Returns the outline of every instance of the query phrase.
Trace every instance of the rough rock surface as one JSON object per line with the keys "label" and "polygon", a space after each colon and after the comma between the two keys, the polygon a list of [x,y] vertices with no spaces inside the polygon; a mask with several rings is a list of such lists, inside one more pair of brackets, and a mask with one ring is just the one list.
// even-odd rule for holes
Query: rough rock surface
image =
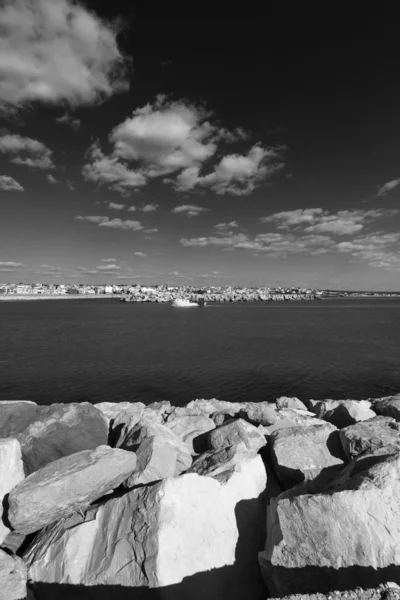
{"label": "rough rock surface", "polygon": [[235,415],[240,411],[242,407],[242,403],[234,403],[226,401],[215,399],[197,399],[190,402],[186,405],[186,409],[192,409],[200,411],[206,416],[209,416],[216,412],[227,411],[232,411]]}
{"label": "rough rock surface", "polygon": [[400,590],[396,583],[388,582],[380,585],[376,588],[364,589],[358,585],[356,589],[341,591],[335,590],[325,594],[320,593],[312,594],[294,594],[289,596],[285,596],[283,600],[400,600]]}
{"label": "rough rock surface", "polygon": [[229,446],[217,451],[208,451],[197,457],[190,468],[187,472],[190,473],[196,473],[202,476],[210,476],[216,478],[227,471],[232,470],[240,462],[247,458],[254,456],[254,452],[248,449],[246,445],[242,441],[241,443]]}
{"label": "rough rock surface", "polygon": [[132,474],[136,465],[136,454],[122,450],[112,449],[107,446],[101,446],[94,450],[86,450],[60,459],[51,463],[28,477],[11,490],[9,497],[9,511],[8,516],[11,526],[19,533],[27,534],[35,532],[53,522],[70,514],[75,511],[83,509],[102,496],[117,487]]}
{"label": "rough rock surface", "polygon": [[299,426],[306,427],[325,423],[325,421],[318,419],[314,413],[301,409],[281,409],[276,412],[277,419],[274,424],[263,428],[264,435],[269,435],[275,431],[289,427]]}
{"label": "rough rock surface", "polygon": [[376,416],[374,418],[349,426],[341,430],[339,434],[344,451],[349,460],[363,454],[372,453],[381,448],[387,448],[388,453],[392,453],[396,451],[400,451],[400,424],[390,417]]}
{"label": "rough rock surface", "polygon": [[29,474],[41,468],[47,464],[64,456],[87,449],[92,449],[107,442],[108,434],[107,422],[102,413],[89,403],[53,404],[49,406],[41,406],[28,402],[17,402],[13,403],[2,403],[0,411],[0,437],[13,436],[20,441],[25,469],[25,473]]}
{"label": "rough rock surface", "polygon": [[25,478],[20,444],[17,439],[13,438],[0,439],[0,544],[5,540],[10,531],[3,519],[3,504],[5,496],[19,483]]}
{"label": "rough rock surface", "polygon": [[314,479],[322,472],[343,465],[343,451],[339,437],[339,432],[333,425],[327,423],[306,427],[295,427],[280,429],[271,434],[269,442],[271,464],[282,486],[286,490],[299,483]]}
{"label": "rough rock surface", "polygon": [[[264,488],[266,478],[261,459],[257,456],[242,472],[236,472],[225,486],[212,478],[190,474],[168,479],[154,485],[135,489],[121,496],[110,499],[88,510],[84,516],[75,515],[43,530],[34,541],[24,558],[29,567],[29,577],[34,581],[90,585],[106,585],[156,588],[177,584],[187,577],[187,598],[198,597],[199,586],[203,597],[215,600],[225,597],[226,588],[241,586],[242,598],[252,597],[254,586],[259,584],[254,580],[254,557],[260,534],[258,497]],[[238,536],[243,527],[245,535],[238,550]],[[199,575],[204,575],[204,580],[199,584]],[[246,538],[246,529],[252,532]],[[235,591],[233,598],[240,598]]]}
{"label": "rough rock surface", "polygon": [[259,403],[247,403],[242,409],[239,414],[239,416],[254,425],[259,425],[266,426],[273,425],[278,419],[277,410],[275,405],[267,402],[261,402]]}
{"label": "rough rock surface", "polygon": [[164,440],[166,444],[175,446],[177,450],[177,467],[180,473],[185,471],[192,465],[192,458],[191,453],[187,445],[181,440],[167,427],[163,425],[149,421],[145,419],[136,424],[131,430],[127,431],[124,437],[121,436],[118,442],[119,447],[126,450],[137,451],[140,444],[150,437],[156,437]]}
{"label": "rough rock surface", "polygon": [[100,403],[95,403],[94,406],[103,413],[103,414],[107,419],[110,422],[120,415],[133,412],[142,414],[146,406],[142,403],[138,402],[134,403],[128,402],[102,402]]}
{"label": "rough rock surface", "polygon": [[208,435],[208,445],[211,450],[221,450],[224,448],[243,442],[248,449],[256,452],[261,448],[266,445],[266,439],[262,432],[261,432],[254,426],[242,419],[232,419],[220,427],[211,431]]}
{"label": "rough rock surface", "polygon": [[200,452],[206,448],[206,440],[203,435],[215,428],[215,423],[208,417],[201,415],[194,415],[192,416],[174,416],[166,421],[165,426],[173,432],[179,439],[185,443],[190,451],[194,453]]}
{"label": "rough rock surface", "polygon": [[267,539],[265,551],[260,554],[260,564],[271,596],[283,596],[296,593],[328,592],[333,589],[354,589],[362,581],[365,586],[374,587],[388,580],[400,583],[400,454],[392,456],[380,456],[370,455],[353,460],[338,478],[328,484],[322,493],[297,495],[292,490],[270,501],[267,518]]}
{"label": "rough rock surface", "polygon": [[182,463],[178,463],[178,446],[167,438],[156,436],[152,436],[144,440],[139,446],[136,452],[137,462],[136,469],[132,474],[124,483],[125,488],[131,488],[137,485],[142,485],[159,481],[168,477],[173,477],[181,474]]}
{"label": "rough rock surface", "polygon": [[27,568],[23,561],[18,557],[14,557],[6,553],[0,549],[0,600],[25,600],[27,593]]}
{"label": "rough rock surface", "polygon": [[290,409],[307,410],[307,408],[305,404],[297,398],[295,397],[288,397],[282,396],[284,397],[279,397],[276,401],[276,405],[277,409]]}
{"label": "rough rock surface", "polygon": [[380,399],[374,402],[374,409],[377,414],[385,416],[392,417],[397,421],[400,421],[400,394],[388,397]]}
{"label": "rough rock surface", "polygon": [[371,403],[365,400],[357,401],[349,400],[341,402],[335,407],[325,412],[323,416],[324,420],[331,423],[340,429],[361,421],[364,421],[372,418],[377,415],[371,408]]}

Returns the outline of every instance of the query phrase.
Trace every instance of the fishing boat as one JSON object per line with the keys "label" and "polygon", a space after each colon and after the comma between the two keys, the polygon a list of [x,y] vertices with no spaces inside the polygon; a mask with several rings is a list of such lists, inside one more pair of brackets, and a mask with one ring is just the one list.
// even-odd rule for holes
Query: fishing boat
{"label": "fishing boat", "polygon": [[194,307],[199,306],[199,303],[195,302],[192,302],[186,299],[176,299],[172,302],[172,306],[177,307]]}

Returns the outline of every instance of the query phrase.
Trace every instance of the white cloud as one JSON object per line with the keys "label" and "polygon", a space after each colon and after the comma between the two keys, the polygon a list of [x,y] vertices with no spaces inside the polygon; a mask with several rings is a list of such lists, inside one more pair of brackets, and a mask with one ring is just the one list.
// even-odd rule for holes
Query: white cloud
{"label": "white cloud", "polygon": [[151,234],[158,233],[159,231],[159,229],[157,228],[148,228],[150,229],[146,229],[145,228],[144,233]]}
{"label": "white cloud", "polygon": [[109,202],[108,204],[108,208],[112,210],[115,210],[120,211],[125,209],[125,204],[119,203]]}
{"label": "white cloud", "polygon": [[114,93],[127,90],[128,86],[125,76],[125,69],[127,62],[119,50],[116,39],[117,31],[115,25],[102,20],[83,6],[71,0],[4,0],[0,9],[1,36],[0,41],[0,104],[6,111],[37,101],[48,103],[67,103],[72,106],[96,103],[110,96]]}
{"label": "white cloud", "polygon": [[143,225],[138,221],[126,220],[122,220],[118,218],[109,219],[109,217],[103,216],[83,216],[79,215],[74,218],[77,220],[90,222],[96,224],[100,227],[104,227],[127,230],[138,231],[143,230]]}
{"label": "white cloud", "polygon": [[139,252],[135,252],[134,255],[140,257],[147,257],[147,254],[146,254],[142,252],[138,251]]}
{"label": "white cloud", "polygon": [[79,130],[81,125],[81,121],[79,118],[73,117],[70,115],[66,114],[56,119],[56,122],[60,124],[64,124],[68,126],[75,131]]}
{"label": "white cloud", "polygon": [[127,210],[129,212],[135,212],[137,209],[135,205],[132,205],[128,207]]}
{"label": "white cloud", "polygon": [[217,224],[214,226],[216,230],[221,231],[221,230],[225,230],[233,228],[238,228],[238,224],[237,221],[230,221],[232,222],[221,223]]}
{"label": "white cloud", "polygon": [[67,182],[67,186],[70,190],[71,191],[75,191],[76,188],[75,187],[72,182],[68,181]]}
{"label": "white cloud", "polygon": [[116,261],[116,259],[114,258],[105,258],[101,259],[101,262],[107,262],[105,263],[110,262],[115,263]]}
{"label": "white cloud", "polygon": [[58,184],[59,182],[53,175],[49,174],[47,174],[46,178],[49,183],[52,184]]}
{"label": "white cloud", "polygon": [[5,175],[1,175],[0,178],[0,190],[6,191],[10,191],[23,192],[24,190],[23,186],[18,183],[13,177]]}
{"label": "white cloud", "polygon": [[45,146],[42,142],[26,137],[22,137],[16,134],[5,134],[0,137],[0,153],[8,155],[13,163],[41,169],[45,170],[55,168],[51,157],[52,151]]}
{"label": "white cloud", "polygon": [[178,214],[183,214],[189,217],[194,217],[198,216],[202,213],[208,211],[209,209],[196,205],[179,205],[181,206],[176,206],[172,211],[173,213]]}
{"label": "white cloud", "polygon": [[115,264],[109,264],[105,265],[102,265],[96,266],[96,270],[103,271],[107,271],[120,270],[121,268],[121,267]]}
{"label": "white cloud", "polygon": [[1,267],[18,268],[25,267],[25,265],[21,263],[10,261],[0,261],[0,265]]}
{"label": "white cloud", "polygon": [[142,212],[153,212],[157,210],[159,206],[158,204],[154,203],[150,203],[145,205],[140,209]]}
{"label": "white cloud", "polygon": [[378,186],[378,189],[377,196],[383,196],[394,189],[400,185],[400,179],[397,179],[390,181],[382,185]]}
{"label": "white cloud", "polygon": [[193,238],[188,239],[183,237],[180,241],[184,247],[196,246],[194,247],[218,246],[223,246],[227,247],[230,246],[234,247],[239,244],[244,243],[248,241],[247,235],[239,233],[239,234],[232,235],[225,237],[209,236],[205,237]]}
{"label": "white cloud", "polygon": [[266,217],[261,217],[259,220],[260,223],[270,223],[268,222],[278,223],[278,229],[285,229],[289,227],[299,225],[304,223],[307,224],[313,223],[316,217],[324,212],[322,208],[311,208],[309,209],[300,209],[275,213]]}
{"label": "white cloud", "polygon": [[277,149],[264,148],[260,145],[254,145],[246,155],[232,154],[223,157],[210,174],[201,176],[199,167],[191,167],[184,170],[177,178],[176,189],[180,191],[188,191],[198,186],[210,188],[219,195],[229,194],[237,196],[248,195],[258,187],[262,181],[274,174],[284,166]]}

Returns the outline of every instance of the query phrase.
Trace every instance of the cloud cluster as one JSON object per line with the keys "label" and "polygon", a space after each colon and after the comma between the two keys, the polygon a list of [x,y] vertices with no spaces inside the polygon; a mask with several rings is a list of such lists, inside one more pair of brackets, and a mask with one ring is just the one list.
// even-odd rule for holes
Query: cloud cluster
{"label": "cloud cluster", "polygon": [[250,193],[264,180],[282,168],[281,148],[266,148],[259,144],[254,145],[246,154],[228,154],[219,159],[214,165],[208,168],[209,174],[202,174],[210,159],[223,152],[223,145],[245,140],[246,134],[240,127],[232,132],[211,123],[212,114],[203,107],[183,101],[170,101],[160,94],[155,101],[135,110],[132,116],[114,128],[109,137],[113,149],[109,155],[104,154],[98,142],[92,145],[87,156],[87,162],[83,169],[83,175],[86,180],[106,185],[124,195],[131,190],[144,185],[154,178],[163,177],[163,182],[172,184],[177,191],[187,191],[197,188],[208,188],[219,194],[245,195]]}
{"label": "cloud cluster", "polygon": [[380,267],[389,270],[400,270],[400,232],[387,233],[379,232],[365,236],[356,238],[351,241],[342,242],[337,245],[338,252],[348,253],[357,260],[368,262],[371,266]]}
{"label": "cloud cluster", "polygon": [[0,107],[7,111],[26,105],[34,101],[49,103],[68,103],[72,106],[99,102],[115,93],[127,90],[126,69],[129,61],[124,57],[118,47],[116,38],[118,33],[116,25],[102,20],[93,13],[88,11],[83,5],[71,0],[3,0],[0,10]]}
{"label": "cloud cluster", "polygon": [[105,227],[109,228],[126,230],[137,231],[144,230],[143,226],[140,221],[127,220],[123,220],[119,218],[115,218],[111,219],[105,216],[83,216],[79,215],[75,217],[76,220],[85,221],[98,225],[100,227]]}
{"label": "cloud cluster", "polygon": [[8,155],[12,163],[45,170],[53,169],[54,165],[52,159],[52,151],[41,142],[33,139],[15,134],[4,134],[0,136],[0,153]]}
{"label": "cloud cluster", "polygon": [[0,175],[0,190],[7,191],[23,192],[24,190],[23,186],[18,183],[13,177],[5,175]]}
{"label": "cloud cluster", "polygon": [[209,209],[197,205],[193,205],[192,204],[188,205],[183,205],[177,206],[171,210],[175,214],[180,214],[185,215],[188,217],[195,217],[199,216],[202,212],[207,212]]}
{"label": "cloud cluster", "polygon": [[1,267],[14,268],[18,268],[25,267],[25,265],[21,263],[17,262],[9,261],[0,261],[0,265]]}
{"label": "cloud cluster", "polygon": [[394,189],[400,185],[400,179],[396,179],[388,182],[380,186],[378,186],[377,196],[383,196]]}
{"label": "cloud cluster", "polygon": [[64,124],[68,126],[75,131],[79,130],[81,125],[81,121],[79,118],[73,117],[70,115],[66,114],[56,119],[56,122],[60,124]]}

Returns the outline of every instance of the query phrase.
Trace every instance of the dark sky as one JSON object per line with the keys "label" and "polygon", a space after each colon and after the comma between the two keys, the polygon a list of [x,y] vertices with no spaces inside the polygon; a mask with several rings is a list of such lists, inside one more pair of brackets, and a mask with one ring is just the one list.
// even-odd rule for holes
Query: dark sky
{"label": "dark sky", "polygon": [[242,10],[186,6],[142,7],[118,0],[90,2],[73,7],[68,0],[18,0],[0,7],[0,281],[189,283],[261,285],[298,285],[306,287],[353,289],[400,289],[400,120],[399,45],[394,3],[378,3],[371,9],[337,3],[310,3],[293,10],[292,3],[266,4],[260,10],[251,4]]}

